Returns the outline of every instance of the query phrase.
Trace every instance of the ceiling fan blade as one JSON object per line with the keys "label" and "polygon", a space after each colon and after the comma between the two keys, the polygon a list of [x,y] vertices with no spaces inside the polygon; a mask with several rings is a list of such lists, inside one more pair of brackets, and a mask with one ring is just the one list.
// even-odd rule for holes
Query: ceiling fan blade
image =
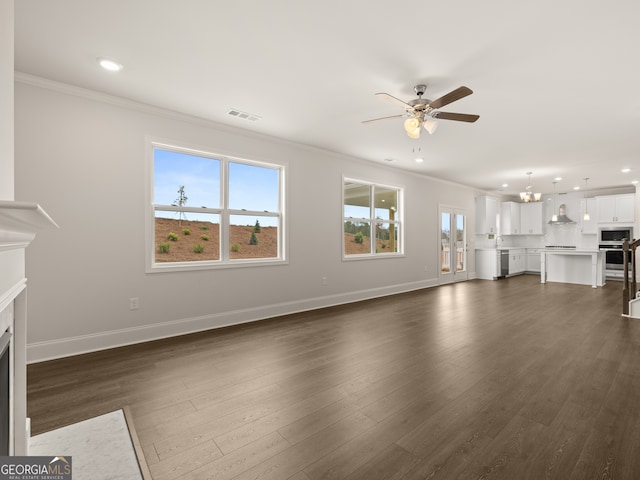
{"label": "ceiling fan blade", "polygon": [[433,118],[459,121],[473,123],[479,119],[479,115],[468,114],[445,112],[433,112],[431,115]]}
{"label": "ceiling fan blade", "polygon": [[383,120],[391,119],[396,118],[400,118],[405,116],[402,114],[398,114],[400,115],[396,115],[384,117],[373,119],[362,121],[363,124],[375,122]]}
{"label": "ceiling fan blade", "polygon": [[473,91],[466,86],[462,86],[429,103],[430,108],[438,109],[473,93]]}
{"label": "ceiling fan blade", "polygon": [[376,93],[375,95],[380,97],[390,102],[401,106],[406,109],[410,109],[413,110],[413,107],[407,103],[389,94],[385,93]]}

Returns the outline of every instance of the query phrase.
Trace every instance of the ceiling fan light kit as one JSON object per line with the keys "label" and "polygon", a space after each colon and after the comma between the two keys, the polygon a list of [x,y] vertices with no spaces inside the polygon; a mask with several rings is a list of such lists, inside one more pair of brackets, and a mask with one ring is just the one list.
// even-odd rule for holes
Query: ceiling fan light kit
{"label": "ceiling fan light kit", "polygon": [[395,104],[402,106],[405,110],[405,114],[378,118],[361,122],[367,123],[394,118],[407,117],[403,124],[408,137],[419,140],[422,126],[432,135],[438,127],[438,123],[433,119],[441,119],[467,122],[472,123],[478,120],[479,115],[464,114],[438,111],[440,108],[473,93],[468,87],[462,86],[433,101],[421,98],[426,90],[427,86],[423,84],[414,86],[414,90],[419,98],[406,102],[386,93],[377,93],[376,96],[379,96]]}
{"label": "ceiling fan light kit", "polygon": [[404,127],[407,134],[410,138],[416,139],[420,137],[420,131],[421,125],[419,120],[415,118],[411,117],[406,119],[404,123]]}
{"label": "ceiling fan light kit", "polygon": [[428,118],[424,120],[423,124],[424,128],[428,131],[429,134],[433,134],[437,128],[439,123],[435,121]]}

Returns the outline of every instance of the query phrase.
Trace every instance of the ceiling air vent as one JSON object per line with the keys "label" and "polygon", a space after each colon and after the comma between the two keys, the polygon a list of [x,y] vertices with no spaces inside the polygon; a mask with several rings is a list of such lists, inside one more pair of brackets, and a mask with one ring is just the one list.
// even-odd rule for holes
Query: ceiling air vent
{"label": "ceiling air vent", "polygon": [[239,118],[245,119],[251,121],[257,121],[261,119],[262,117],[235,109],[231,109],[226,113],[229,115]]}

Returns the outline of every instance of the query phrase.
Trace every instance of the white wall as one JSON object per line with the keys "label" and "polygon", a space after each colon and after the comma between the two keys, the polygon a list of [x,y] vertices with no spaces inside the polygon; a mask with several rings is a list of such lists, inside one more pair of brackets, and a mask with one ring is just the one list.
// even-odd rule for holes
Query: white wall
{"label": "white wall", "polygon": [[0,4],[0,123],[0,200],[14,200],[14,195],[14,0],[2,0]]}
{"label": "white wall", "polygon": [[[96,96],[56,84],[55,88],[43,88],[37,80],[23,78],[15,85],[16,197],[45,204],[48,212],[60,226],[60,231],[43,231],[31,245],[27,265],[30,290],[29,319],[29,359],[34,361],[151,339],[434,285],[438,274],[438,203],[463,207],[469,214],[469,225],[474,225],[474,195],[471,189],[256,134],[158,111],[96,100]],[[167,273],[145,274],[145,139],[147,135],[198,145],[211,151],[288,164],[289,265]],[[341,261],[341,196],[342,176],[405,187],[405,258]],[[140,297],[140,310],[129,311],[129,297]],[[475,265],[472,246],[467,265]],[[321,286],[321,277],[328,278],[328,286]]]}

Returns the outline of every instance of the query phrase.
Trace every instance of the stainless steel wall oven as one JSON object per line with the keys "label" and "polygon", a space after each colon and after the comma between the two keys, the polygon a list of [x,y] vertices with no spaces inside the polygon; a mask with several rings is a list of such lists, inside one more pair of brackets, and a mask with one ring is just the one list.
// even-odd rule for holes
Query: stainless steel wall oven
{"label": "stainless steel wall oven", "polygon": [[[633,240],[633,227],[629,226],[625,227],[614,226],[616,227],[603,227],[599,228],[599,249],[605,253],[605,268],[607,276],[621,276],[624,268],[623,252],[622,247],[624,239]],[[629,269],[631,269],[632,259],[631,251],[629,254]]]}

